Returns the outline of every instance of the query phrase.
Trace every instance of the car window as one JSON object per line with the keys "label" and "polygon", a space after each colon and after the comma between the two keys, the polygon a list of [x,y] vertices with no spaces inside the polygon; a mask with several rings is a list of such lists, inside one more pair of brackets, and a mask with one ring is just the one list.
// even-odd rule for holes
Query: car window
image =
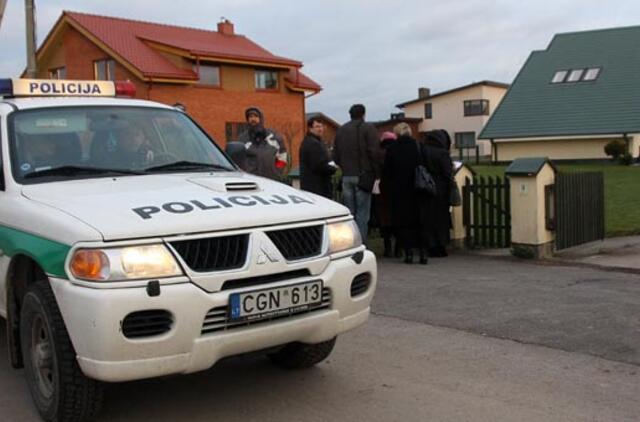
{"label": "car window", "polygon": [[[101,176],[87,171],[93,169],[139,171],[176,162],[195,162],[232,168],[234,167],[210,138],[184,114],[173,110],[133,107],[61,107],[56,108],[29,110],[14,112],[10,120],[10,139],[12,172],[18,183],[39,183],[48,181]],[[60,174],[50,169],[62,168],[82,168],[82,172]]]}

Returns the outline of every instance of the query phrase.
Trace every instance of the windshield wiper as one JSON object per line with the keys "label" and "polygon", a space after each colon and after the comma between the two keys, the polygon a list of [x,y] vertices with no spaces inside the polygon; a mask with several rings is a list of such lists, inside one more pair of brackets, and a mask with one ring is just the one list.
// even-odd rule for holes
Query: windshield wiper
{"label": "windshield wiper", "polygon": [[142,172],[133,170],[122,169],[102,168],[68,165],[56,167],[39,170],[24,175],[24,179],[31,178],[53,176],[71,176],[81,174],[110,174],[108,173],[124,175],[139,175],[143,174]]}
{"label": "windshield wiper", "polygon": [[196,162],[188,161],[179,161],[171,163],[150,167],[143,170],[146,172],[152,172],[168,170],[174,170],[178,171],[185,170],[189,170],[210,169],[228,171],[234,171],[235,169],[225,166],[217,164]]}

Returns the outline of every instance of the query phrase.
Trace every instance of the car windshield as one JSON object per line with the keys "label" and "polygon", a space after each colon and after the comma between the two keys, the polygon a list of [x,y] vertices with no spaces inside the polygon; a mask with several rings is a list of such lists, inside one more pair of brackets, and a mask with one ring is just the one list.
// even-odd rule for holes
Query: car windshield
{"label": "car windshield", "polygon": [[236,169],[209,137],[183,113],[166,109],[117,106],[93,106],[89,107],[64,107],[17,111],[12,114],[9,122],[12,171],[17,182],[26,184],[94,177],[110,177],[116,175],[138,175],[174,172],[215,171],[230,171]]}

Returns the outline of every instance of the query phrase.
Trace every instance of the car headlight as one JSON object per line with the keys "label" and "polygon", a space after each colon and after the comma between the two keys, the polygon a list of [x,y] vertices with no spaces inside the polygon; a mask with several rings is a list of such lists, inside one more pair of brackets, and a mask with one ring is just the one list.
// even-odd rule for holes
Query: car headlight
{"label": "car headlight", "polygon": [[354,248],[360,246],[362,242],[361,236],[358,228],[354,220],[346,221],[328,224],[329,253],[334,253]]}
{"label": "car headlight", "polygon": [[182,271],[172,255],[164,245],[158,244],[119,248],[91,249],[79,249],[74,252],[70,262],[70,272],[78,279],[93,281],[119,281],[150,278],[161,278],[183,275]]}

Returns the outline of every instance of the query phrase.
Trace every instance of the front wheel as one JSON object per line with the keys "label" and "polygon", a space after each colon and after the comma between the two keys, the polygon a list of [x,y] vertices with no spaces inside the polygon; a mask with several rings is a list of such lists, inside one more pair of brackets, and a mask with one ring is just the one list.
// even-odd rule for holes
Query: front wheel
{"label": "front wheel", "polygon": [[46,281],[39,281],[30,286],[23,300],[21,311],[20,337],[27,383],[37,409],[45,421],[68,422],[79,422],[93,419],[100,409],[103,395],[100,383],[84,376],[77,362],[75,353],[51,288]]}
{"label": "front wheel", "polygon": [[335,345],[336,337],[332,339],[318,344],[292,343],[288,344],[278,351],[268,355],[271,361],[277,366],[286,369],[302,369],[309,368],[325,360],[331,353]]}

